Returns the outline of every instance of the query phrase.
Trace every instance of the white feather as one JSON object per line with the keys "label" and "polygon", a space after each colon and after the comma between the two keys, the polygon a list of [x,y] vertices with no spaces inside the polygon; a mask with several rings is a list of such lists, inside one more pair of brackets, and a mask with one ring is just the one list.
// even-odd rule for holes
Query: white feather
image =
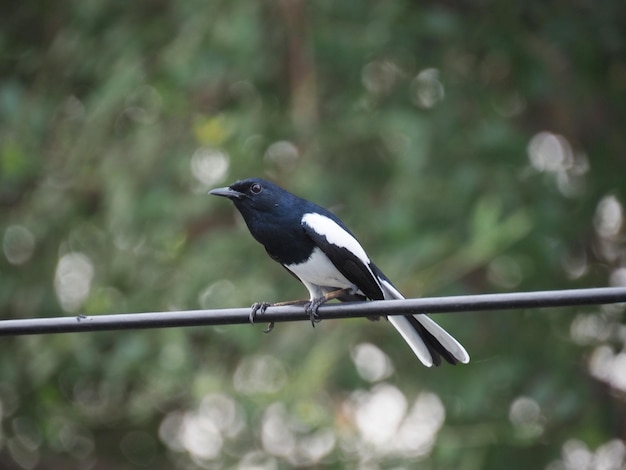
{"label": "white feather", "polygon": [[286,265],[286,267],[300,279],[310,292],[311,300],[321,297],[324,293],[321,287],[326,286],[333,287],[337,289],[346,288],[355,289],[356,286],[343,276],[339,270],[335,267],[327,256],[322,252],[320,248],[316,247],[312,252],[309,258],[304,262],[297,264]]}
{"label": "white feather", "polygon": [[355,238],[335,221],[319,213],[306,213],[302,219],[302,223],[307,225],[316,232],[326,237],[327,241],[335,245],[346,249],[356,256],[365,266],[369,266],[370,261],[365,251]]}
{"label": "white feather", "polygon": [[[428,331],[460,362],[465,364],[470,361],[469,355],[463,346],[453,337],[433,320],[425,314],[416,314],[412,316]],[[404,317],[400,316],[390,316],[389,320],[400,333],[420,360],[428,367],[432,366],[432,357],[421,337]],[[385,299],[402,299],[404,298],[398,290],[385,279],[381,279],[381,283]],[[425,362],[423,358],[424,353],[424,348],[427,359]],[[410,330],[413,334],[409,335],[406,330]],[[405,320],[398,323],[397,319]]]}
{"label": "white feather", "polygon": [[422,338],[411,324],[408,319],[400,315],[388,316],[389,321],[401,335],[422,363],[427,367],[431,367],[433,364],[433,358]]}
{"label": "white feather", "polygon": [[469,355],[463,346],[445,330],[427,315],[421,314],[413,315],[422,325],[427,330],[443,345],[445,349],[451,353],[458,361],[464,364],[468,363],[470,359]]}
{"label": "white feather", "polygon": [[383,293],[385,300],[404,299],[404,296],[388,281],[384,279],[380,279],[381,285],[383,289]]}

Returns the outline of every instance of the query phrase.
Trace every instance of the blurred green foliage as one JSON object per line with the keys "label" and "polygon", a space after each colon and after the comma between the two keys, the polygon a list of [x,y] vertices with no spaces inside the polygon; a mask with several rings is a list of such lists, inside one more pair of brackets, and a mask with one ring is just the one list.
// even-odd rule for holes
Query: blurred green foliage
{"label": "blurred green foliage", "polygon": [[[0,307],[3,318],[227,307],[302,297],[306,293],[250,237],[229,203],[206,196],[207,189],[249,176],[263,176],[336,211],[358,236],[376,262],[407,296],[538,290],[626,284],[624,212],[626,163],[626,10],[622,2],[341,2],[267,1],[101,2],[90,0],[47,3],[8,1],[0,6]],[[4,338],[0,345],[0,467],[7,469],[209,468],[271,469],[297,467],[361,468],[526,469],[624,468],[626,362],[623,306],[479,313],[436,318],[467,346],[473,361],[467,366],[426,370],[388,325],[357,321],[280,325],[267,337],[258,325]]]}

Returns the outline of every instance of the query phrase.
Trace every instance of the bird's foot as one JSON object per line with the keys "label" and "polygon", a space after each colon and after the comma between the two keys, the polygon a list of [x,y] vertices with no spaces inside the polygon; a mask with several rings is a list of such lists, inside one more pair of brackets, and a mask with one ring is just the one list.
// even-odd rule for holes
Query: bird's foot
{"label": "bird's foot", "polygon": [[318,314],[318,310],[321,305],[326,302],[326,299],[323,297],[318,299],[314,299],[310,301],[305,304],[305,311],[309,316],[312,326],[315,327],[315,324],[321,321]]}
{"label": "bird's foot", "polygon": [[330,300],[335,299],[345,300],[348,298],[352,299],[355,295],[352,289],[343,288],[330,292],[321,297],[313,299],[305,303],[305,311],[309,316],[313,327],[321,321],[318,314],[319,307]]}
{"label": "bird's foot", "polygon": [[265,313],[266,310],[271,304],[267,302],[256,302],[252,304],[251,309],[249,316],[249,320],[251,324],[254,324],[256,319],[257,314],[260,312],[261,314]]}
{"label": "bird's foot", "polygon": [[[266,302],[256,302],[251,306],[251,310],[249,316],[249,320],[251,324],[255,324],[256,317],[259,312],[262,314],[265,313],[266,309],[273,304]],[[272,331],[274,327],[274,322],[270,322],[267,327],[263,331],[264,333],[268,333]]]}

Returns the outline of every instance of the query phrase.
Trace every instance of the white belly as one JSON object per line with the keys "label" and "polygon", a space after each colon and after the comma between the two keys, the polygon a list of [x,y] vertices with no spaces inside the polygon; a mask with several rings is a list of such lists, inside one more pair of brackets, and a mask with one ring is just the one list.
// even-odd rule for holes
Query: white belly
{"label": "white belly", "polygon": [[291,271],[309,288],[310,285],[318,287],[329,287],[337,289],[350,288],[354,289],[356,286],[343,276],[322,251],[316,247],[309,258],[302,263],[285,266]]}

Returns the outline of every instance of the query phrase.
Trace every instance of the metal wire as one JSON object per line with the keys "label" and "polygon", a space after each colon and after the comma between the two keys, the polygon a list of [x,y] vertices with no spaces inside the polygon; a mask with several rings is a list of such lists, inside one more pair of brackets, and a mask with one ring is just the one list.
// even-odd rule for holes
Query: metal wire
{"label": "metal wire", "polygon": [[[528,292],[522,293],[473,295],[332,304],[323,305],[319,310],[320,319],[335,319],[422,313],[454,313],[491,310],[499,310],[605,304],[626,302],[626,288],[594,288],[588,289]],[[249,323],[250,308],[235,308],[231,309],[197,310],[116,314],[85,316],[0,320],[0,336],[79,332],[215,325],[240,324]],[[256,319],[257,323],[295,321],[310,321],[309,317],[301,306],[268,307],[264,313],[259,313]]]}

